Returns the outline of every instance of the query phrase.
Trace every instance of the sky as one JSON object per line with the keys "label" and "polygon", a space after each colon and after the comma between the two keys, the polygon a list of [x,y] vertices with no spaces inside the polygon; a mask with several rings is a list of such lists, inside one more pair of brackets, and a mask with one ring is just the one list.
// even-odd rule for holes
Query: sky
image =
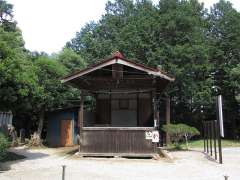
{"label": "sky", "polygon": [[[14,5],[13,12],[14,10],[14,19],[18,22],[18,26],[22,31],[23,37],[25,41],[25,47],[32,51],[43,51],[49,54],[59,52],[67,42],[71,40],[80,29],[87,23],[91,21],[98,21],[105,12],[105,5],[108,0],[8,0],[6,1]],[[218,2],[218,0],[198,0],[205,3],[205,7],[209,8],[214,3]],[[236,9],[240,10],[240,0],[230,0]],[[156,4],[159,0],[151,0]]]}

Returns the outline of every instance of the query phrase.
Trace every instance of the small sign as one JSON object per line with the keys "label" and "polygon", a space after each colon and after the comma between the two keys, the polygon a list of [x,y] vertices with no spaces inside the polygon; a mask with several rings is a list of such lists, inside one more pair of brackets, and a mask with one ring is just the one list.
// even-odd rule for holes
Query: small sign
{"label": "small sign", "polygon": [[151,140],[152,140],[152,132],[150,131],[146,131],[145,134],[145,138]]}
{"label": "small sign", "polygon": [[157,131],[153,131],[152,134],[152,142],[158,143],[159,141],[159,132]]}

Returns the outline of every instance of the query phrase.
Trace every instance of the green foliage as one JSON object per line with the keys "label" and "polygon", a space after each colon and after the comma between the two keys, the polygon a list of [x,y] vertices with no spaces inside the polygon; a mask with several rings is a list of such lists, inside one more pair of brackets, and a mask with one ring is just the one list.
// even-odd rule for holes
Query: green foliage
{"label": "green foliage", "polygon": [[61,91],[62,85],[60,81],[60,77],[65,73],[65,69],[58,63],[54,61],[53,61],[46,56],[38,56],[34,61],[34,63],[37,69],[36,68],[36,73],[38,77],[38,90],[39,88],[38,94],[35,95],[36,101],[35,99],[36,104],[35,105],[40,109],[44,108],[46,110],[50,108],[59,103],[59,100],[61,100]]}
{"label": "green foliage", "polygon": [[84,68],[85,66],[86,68],[86,63],[81,56],[76,53],[71,49],[67,48],[64,48],[58,55],[57,53],[56,60],[60,63],[65,67],[67,68],[68,73],[72,73],[73,72]]}
{"label": "green foliage", "polygon": [[167,125],[163,125],[163,126],[162,130],[167,133],[168,133],[172,142],[174,142],[175,146],[178,147],[179,147],[179,142],[185,139],[187,147],[188,147],[188,139],[190,139],[192,137],[200,134],[200,132],[194,127],[189,126],[185,124],[169,124]]}
{"label": "green foliage", "polygon": [[12,32],[16,31],[16,22],[15,22],[12,20],[13,16],[12,11],[13,13],[13,5],[8,3],[4,0],[0,0],[0,25],[5,31]]}
{"label": "green foliage", "polygon": [[5,157],[7,148],[8,148],[10,144],[7,138],[1,133],[0,134],[0,160],[1,160]]}
{"label": "green foliage", "polygon": [[17,106],[28,107],[25,105],[25,99],[30,95],[33,88],[36,87],[36,80],[37,78],[34,71],[34,67],[32,63],[27,60],[27,56],[25,52],[24,53],[23,42],[22,37],[20,31],[16,30],[15,32],[8,32],[4,30],[0,27],[0,98],[1,102],[0,109],[10,110],[15,110]]}

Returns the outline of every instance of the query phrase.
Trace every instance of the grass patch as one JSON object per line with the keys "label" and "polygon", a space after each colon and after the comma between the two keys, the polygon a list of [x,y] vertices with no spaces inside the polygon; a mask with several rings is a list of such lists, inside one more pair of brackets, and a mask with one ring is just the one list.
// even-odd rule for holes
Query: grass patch
{"label": "grass patch", "polygon": [[16,154],[11,152],[7,152],[3,159],[2,158],[1,162],[13,161],[20,160],[26,158],[25,156]]}
{"label": "grass patch", "polygon": [[[223,139],[222,142],[222,147],[240,147],[240,140],[229,140]],[[203,140],[192,140],[194,141],[190,141],[189,144],[189,148],[202,148],[204,147],[204,143]],[[186,150],[187,148],[186,149],[186,144],[184,143],[179,143],[181,144],[177,147],[176,147],[173,145],[169,145],[167,148],[170,150]]]}

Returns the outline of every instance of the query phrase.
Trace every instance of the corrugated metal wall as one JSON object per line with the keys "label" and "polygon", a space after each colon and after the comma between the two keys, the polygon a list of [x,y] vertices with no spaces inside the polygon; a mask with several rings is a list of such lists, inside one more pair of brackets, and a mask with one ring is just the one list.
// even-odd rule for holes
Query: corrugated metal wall
{"label": "corrugated metal wall", "polygon": [[0,131],[4,132],[6,135],[7,131],[8,125],[12,125],[12,120],[13,116],[11,112],[0,112]]}
{"label": "corrugated metal wall", "polygon": [[61,146],[61,121],[64,120],[71,120],[72,122],[72,134],[73,144],[77,144],[77,138],[76,140],[77,132],[77,125],[76,127],[77,119],[77,112],[73,110],[61,110],[63,111],[58,111],[50,113],[49,114],[47,118],[48,122],[47,123],[47,135],[46,139],[49,146],[57,147]]}

